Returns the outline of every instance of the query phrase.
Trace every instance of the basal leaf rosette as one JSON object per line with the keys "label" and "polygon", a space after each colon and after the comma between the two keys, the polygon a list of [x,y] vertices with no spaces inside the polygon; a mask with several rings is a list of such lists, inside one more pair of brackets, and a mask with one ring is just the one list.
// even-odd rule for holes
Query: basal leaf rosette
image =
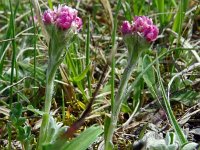
{"label": "basal leaf rosette", "polygon": [[150,43],[156,40],[159,32],[158,28],[153,23],[152,19],[149,18],[145,16],[136,16],[131,23],[128,21],[123,21],[121,28],[121,31],[123,35],[123,38],[127,47],[129,55],[129,59],[128,62],[131,63],[135,63],[139,57],[142,52],[143,51],[149,47]]}

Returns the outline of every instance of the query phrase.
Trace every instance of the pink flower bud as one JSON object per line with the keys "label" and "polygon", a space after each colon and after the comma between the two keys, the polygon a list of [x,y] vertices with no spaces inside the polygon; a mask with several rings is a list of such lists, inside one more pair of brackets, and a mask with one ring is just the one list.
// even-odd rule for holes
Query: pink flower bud
{"label": "pink flower bud", "polygon": [[149,18],[145,16],[136,16],[133,21],[131,25],[128,21],[124,21],[121,27],[121,32],[122,30],[123,35],[130,34],[134,35],[138,35],[144,38],[149,42],[155,41],[157,38],[159,32],[158,28],[154,25],[153,26],[153,22],[152,19]]}
{"label": "pink flower bud", "polygon": [[54,20],[54,12],[50,10],[46,10],[43,15],[42,19],[45,25],[46,24],[52,24]]}
{"label": "pink flower bud", "polygon": [[78,29],[76,30],[80,30],[82,27],[82,19],[78,17],[76,17],[74,22],[74,26]]}
{"label": "pink flower bud", "polygon": [[77,11],[74,9],[70,7],[66,6],[59,5],[58,9],[57,10],[57,14],[56,25],[60,28],[64,30],[66,30],[70,28],[72,24],[73,20],[74,22],[77,16]]}
{"label": "pink flower bud", "polygon": [[59,5],[58,7],[54,7],[53,11],[51,10],[46,10],[43,15],[43,20],[45,24],[50,24],[54,25],[60,29],[65,30],[67,30],[72,27],[76,27],[76,30],[80,30],[80,29],[82,26],[82,20],[77,16],[78,12],[77,10],[72,8],[65,5]]}
{"label": "pink flower bud", "polygon": [[149,26],[146,28],[145,29],[143,33],[143,34],[147,41],[151,42],[156,40],[159,32],[158,28],[154,25],[150,25],[152,26]]}
{"label": "pink flower bud", "polygon": [[70,28],[73,21],[74,20],[72,16],[65,12],[63,12],[61,13],[60,14],[57,18],[56,21],[56,25],[60,28],[64,30],[65,30]]}
{"label": "pink flower bud", "polygon": [[130,34],[131,34],[132,30],[132,28],[131,24],[127,21],[123,21],[121,28],[121,31],[123,35]]}
{"label": "pink flower bud", "polygon": [[146,28],[151,25],[153,25],[153,24],[152,20],[148,18],[145,16],[141,16],[139,17],[135,17],[134,19],[133,26],[133,30],[137,32],[143,32],[145,29]]}

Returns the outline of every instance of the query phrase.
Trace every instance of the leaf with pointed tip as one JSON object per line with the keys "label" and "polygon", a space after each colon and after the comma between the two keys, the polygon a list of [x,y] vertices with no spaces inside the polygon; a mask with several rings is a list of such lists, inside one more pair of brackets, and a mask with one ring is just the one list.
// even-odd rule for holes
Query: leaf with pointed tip
{"label": "leaf with pointed tip", "polygon": [[92,126],[90,127],[84,131],[77,137],[71,141],[70,142],[65,139],[58,139],[56,142],[47,144],[43,146],[43,150],[53,150],[57,149],[62,150],[85,150],[92,144],[103,131],[101,127],[97,126]]}

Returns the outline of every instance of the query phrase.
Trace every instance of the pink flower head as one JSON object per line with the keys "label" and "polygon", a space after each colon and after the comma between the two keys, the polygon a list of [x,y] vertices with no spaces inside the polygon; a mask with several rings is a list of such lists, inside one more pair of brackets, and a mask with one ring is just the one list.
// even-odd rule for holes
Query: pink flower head
{"label": "pink flower head", "polygon": [[72,23],[74,19],[68,14],[64,12],[60,14],[56,20],[56,25],[60,28],[64,30],[69,29],[70,28]]}
{"label": "pink flower head", "polygon": [[153,25],[152,19],[149,19],[149,18],[145,16],[140,16],[142,17],[135,17],[134,19],[133,26],[133,30],[137,32],[143,32],[148,26]]}
{"label": "pink flower head", "polygon": [[121,31],[123,35],[130,34],[131,34],[132,30],[132,28],[131,24],[127,21],[123,21],[121,28]]}
{"label": "pink flower head", "polygon": [[51,10],[46,10],[43,15],[42,19],[45,25],[46,24],[52,24],[54,21],[54,12]]}
{"label": "pink flower head", "polygon": [[80,30],[82,27],[82,19],[78,17],[76,17],[74,23],[73,21],[73,25],[78,29],[76,30]]}
{"label": "pink flower head", "polygon": [[78,29],[79,31],[82,26],[82,19],[77,16],[78,12],[77,10],[72,8],[65,5],[59,5],[58,7],[54,7],[53,11],[49,10],[45,11],[43,15],[43,20],[45,24],[52,24],[56,26],[60,29],[65,30],[67,30],[72,27],[76,27],[77,31]]}
{"label": "pink flower head", "polygon": [[156,40],[159,32],[158,28],[154,25],[150,25],[152,26],[147,26],[149,27],[145,28],[143,34],[147,41],[151,42]]}
{"label": "pink flower head", "polygon": [[153,26],[153,22],[152,19],[149,18],[145,16],[136,16],[133,21],[131,25],[128,21],[125,21],[123,22],[121,27],[121,31],[123,35],[130,34],[134,35],[137,34],[140,36],[144,37],[148,42],[151,42],[156,40],[159,32],[158,28],[154,25]]}
{"label": "pink flower head", "polygon": [[56,25],[60,28],[64,30],[66,30],[70,28],[72,24],[75,20],[77,16],[77,10],[74,9],[70,7],[66,6],[59,5],[58,9],[57,10],[57,14]]}

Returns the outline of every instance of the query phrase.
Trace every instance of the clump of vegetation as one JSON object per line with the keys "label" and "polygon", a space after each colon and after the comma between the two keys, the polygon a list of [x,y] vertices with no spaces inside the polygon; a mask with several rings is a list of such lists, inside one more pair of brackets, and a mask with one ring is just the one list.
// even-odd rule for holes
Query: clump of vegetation
{"label": "clump of vegetation", "polygon": [[0,38],[0,132],[0,149],[6,149],[69,150],[102,149],[106,150],[117,149],[143,149],[154,150],[158,149],[171,150],[191,150],[199,148],[199,131],[200,127],[198,123],[199,117],[199,78],[198,74],[200,63],[199,48],[200,26],[199,22],[200,2],[193,0],[179,1],[173,0],[167,1],[161,0],[145,1],[129,0],[125,1],[121,0],[113,1],[104,0],[96,1],[87,0],[78,1],[68,0],[54,1],[48,0],[48,2],[35,0],[15,1],[10,0],[6,1],[0,0]]}

